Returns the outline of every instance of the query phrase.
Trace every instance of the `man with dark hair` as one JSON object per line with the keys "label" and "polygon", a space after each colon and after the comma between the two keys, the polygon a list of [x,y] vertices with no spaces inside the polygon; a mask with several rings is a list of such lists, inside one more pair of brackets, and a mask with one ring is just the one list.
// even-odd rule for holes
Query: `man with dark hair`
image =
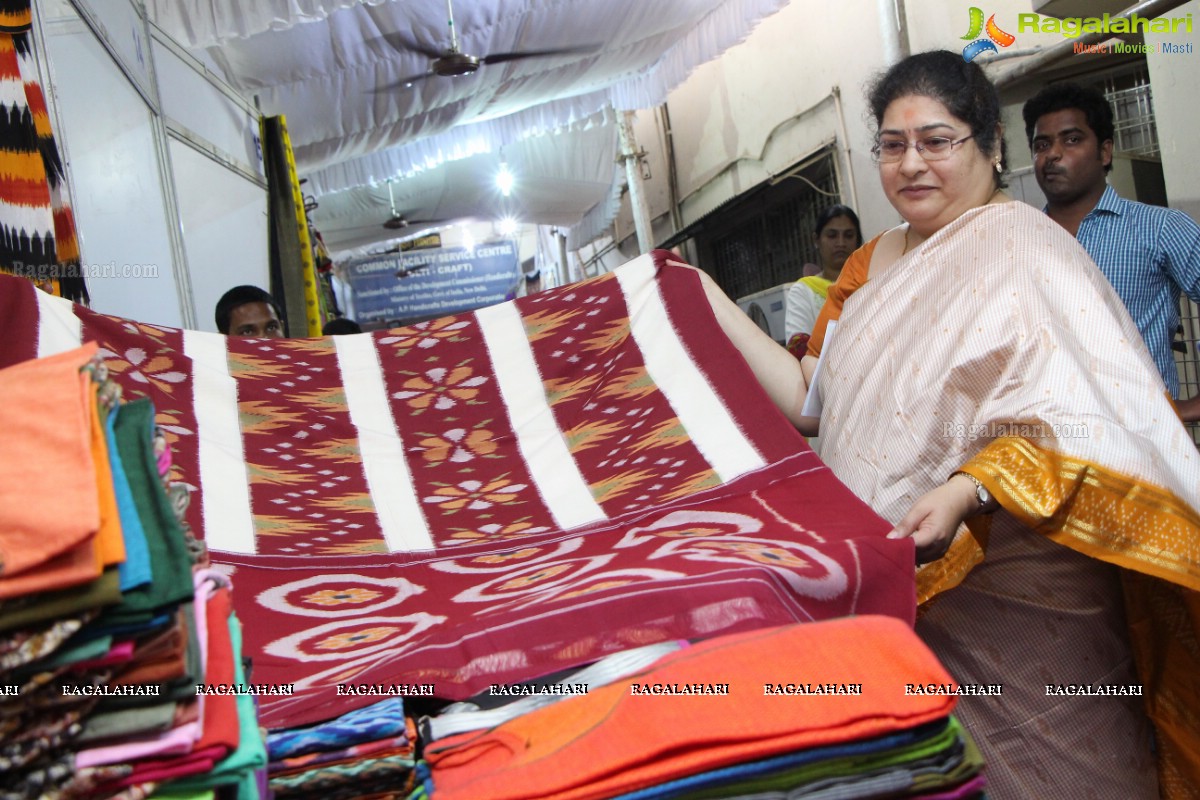
{"label": "man with dark hair", "polygon": [[[1071,83],[1050,84],[1023,105],[1023,118],[1034,161],[1035,178],[1047,198],[1046,214],[1077,238],[1119,294],[1143,337],[1173,398],[1179,394],[1179,382],[1171,345],[1179,320],[1180,292],[1200,303],[1200,227],[1183,212],[1122,199],[1105,180],[1112,167],[1114,115],[1107,99],[1097,90]],[[1200,421],[1200,395],[1177,405],[1184,421]]]}
{"label": "man with dark hair", "polygon": [[345,317],[339,317],[330,320],[325,323],[322,329],[322,336],[355,334],[363,332],[361,326],[353,320]]}
{"label": "man with dark hair", "polygon": [[215,319],[218,331],[228,336],[267,338],[280,338],[284,336],[281,310],[278,304],[270,294],[262,289],[252,285],[243,285],[232,288],[221,297],[216,306]]}

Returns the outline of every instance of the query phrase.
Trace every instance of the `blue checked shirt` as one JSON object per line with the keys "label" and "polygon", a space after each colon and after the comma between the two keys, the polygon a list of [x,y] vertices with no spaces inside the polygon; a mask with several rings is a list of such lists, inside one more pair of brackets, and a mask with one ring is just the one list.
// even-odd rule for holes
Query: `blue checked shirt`
{"label": "blue checked shirt", "polygon": [[1181,290],[1194,301],[1200,302],[1200,227],[1185,212],[1131,201],[1121,197],[1108,185],[1094,209],[1082,220],[1076,238],[1101,269],[1124,303],[1142,335],[1172,397],[1178,397],[1179,381],[1171,346],[1179,321],[1179,302]]}

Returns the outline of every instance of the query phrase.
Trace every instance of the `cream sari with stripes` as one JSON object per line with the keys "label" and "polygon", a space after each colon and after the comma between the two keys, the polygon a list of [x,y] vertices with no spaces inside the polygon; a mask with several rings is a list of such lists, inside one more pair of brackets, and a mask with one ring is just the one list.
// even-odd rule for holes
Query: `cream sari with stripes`
{"label": "cream sari with stripes", "polygon": [[[989,759],[989,796],[1070,797],[1105,774],[1106,797],[1137,797],[1153,792],[1153,773],[1138,698],[1101,702],[1046,696],[1045,684],[1139,682],[1133,671],[1117,565],[1193,591],[1200,588],[1200,454],[1177,417],[1142,339],[1116,294],[1080,245],[1048,217],[1023,203],[1011,202],[970,210],[868,282],[847,301],[823,367],[822,457],[842,481],[886,519],[898,522],[914,501],[961,469],[977,477],[1000,502],[1003,510],[961,528],[947,556],[918,571],[919,600],[931,602],[917,628],[961,682],[1004,683],[1004,701],[964,697],[961,712]],[[1196,707],[1180,711],[1194,731]]]}

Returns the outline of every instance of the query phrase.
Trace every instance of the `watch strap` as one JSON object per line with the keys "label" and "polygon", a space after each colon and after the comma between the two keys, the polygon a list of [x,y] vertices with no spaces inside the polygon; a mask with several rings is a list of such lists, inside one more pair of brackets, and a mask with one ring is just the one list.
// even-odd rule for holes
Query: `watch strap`
{"label": "watch strap", "polygon": [[969,473],[960,471],[953,473],[951,477],[962,475],[968,478],[975,484],[976,490],[976,497],[980,508],[984,507],[990,499],[991,495],[979,479]]}

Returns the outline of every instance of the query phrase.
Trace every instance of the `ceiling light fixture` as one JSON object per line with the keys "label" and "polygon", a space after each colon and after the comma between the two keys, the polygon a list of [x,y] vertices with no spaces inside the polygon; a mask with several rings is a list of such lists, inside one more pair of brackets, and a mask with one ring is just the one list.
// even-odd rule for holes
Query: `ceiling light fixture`
{"label": "ceiling light fixture", "polygon": [[518,227],[518,222],[513,217],[505,217],[498,221],[498,227],[499,233],[503,236],[510,237],[516,234]]}
{"label": "ceiling light fixture", "polygon": [[505,197],[509,197],[515,184],[515,178],[506,161],[502,156],[500,167],[496,177],[496,184],[501,193]]}

